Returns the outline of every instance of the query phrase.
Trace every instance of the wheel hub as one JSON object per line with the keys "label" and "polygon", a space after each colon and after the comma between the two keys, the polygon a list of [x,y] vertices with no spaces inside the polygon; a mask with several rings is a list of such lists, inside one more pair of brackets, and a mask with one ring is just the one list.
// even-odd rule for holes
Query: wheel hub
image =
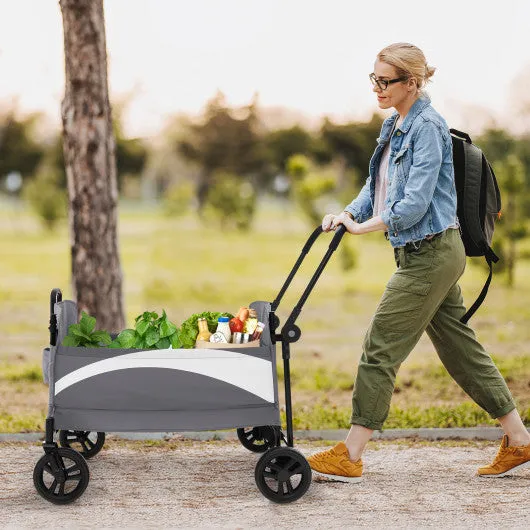
{"label": "wheel hub", "polygon": [[285,482],[290,479],[291,475],[291,473],[287,470],[284,469],[278,472],[278,481],[281,482]]}

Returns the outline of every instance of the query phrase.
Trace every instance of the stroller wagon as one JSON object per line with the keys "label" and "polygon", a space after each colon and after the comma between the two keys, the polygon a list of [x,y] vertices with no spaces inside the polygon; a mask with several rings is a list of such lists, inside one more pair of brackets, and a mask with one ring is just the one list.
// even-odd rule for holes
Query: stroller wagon
{"label": "stroller wagon", "polygon": [[[283,503],[295,501],[304,495],[311,483],[311,470],[304,456],[293,448],[293,434],[290,377],[290,344],[300,339],[301,331],[295,322],[305,302],[345,232],[342,224],[337,230],[325,255],[300,299],[287,319],[280,332],[276,333],[280,323],[275,311],[306,255],[322,231],[321,226],[313,231],[274,302],[253,302],[250,307],[256,309],[260,321],[268,323],[268,331],[262,334],[259,347],[244,347],[235,343],[226,349],[178,349],[152,350],[68,347],[61,345],[70,325],[77,322],[77,307],[75,301],[63,300],[60,289],[52,290],[50,304],[50,346],[43,352],[43,374],[45,382],[49,384],[49,403],[43,447],[45,453],[37,463],[33,474],[34,484],[39,494],[52,503],[67,504],[81,496],[89,483],[89,470],[86,460],[96,455],[103,446],[106,432],[167,432],[213,430],[236,428],[238,437],[244,447],[256,453],[263,453],[255,468],[256,484],[263,495],[274,502]],[[286,434],[281,430],[276,368],[276,342],[281,342],[284,367]],[[59,431],[59,446],[54,440],[55,431]]]}

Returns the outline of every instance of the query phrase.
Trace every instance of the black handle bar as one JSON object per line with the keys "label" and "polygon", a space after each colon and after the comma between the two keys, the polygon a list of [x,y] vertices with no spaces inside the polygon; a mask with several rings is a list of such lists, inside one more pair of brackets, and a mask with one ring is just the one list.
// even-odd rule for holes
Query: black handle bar
{"label": "black handle bar", "polygon": [[55,304],[62,301],[62,293],[59,288],[55,288],[51,291],[50,300],[50,323],[49,327],[50,335],[50,345],[55,347],[57,338],[57,324],[56,317],[54,312],[54,308]]}
{"label": "black handle bar", "polygon": [[282,298],[292,281],[302,262],[316,240],[323,231],[321,226],[317,227],[310,236],[303,248],[301,253],[281,289],[277,297],[271,305],[271,334],[273,341],[278,340],[286,340],[291,343],[299,339],[300,331],[294,324],[302,309],[302,308],[331,257],[333,253],[337,248],[342,238],[346,232],[345,226],[341,224],[337,228],[326,253],[309,282],[300,299],[293,309],[284,326],[280,335],[275,335],[275,330],[279,325],[279,321],[274,313],[278,307]]}

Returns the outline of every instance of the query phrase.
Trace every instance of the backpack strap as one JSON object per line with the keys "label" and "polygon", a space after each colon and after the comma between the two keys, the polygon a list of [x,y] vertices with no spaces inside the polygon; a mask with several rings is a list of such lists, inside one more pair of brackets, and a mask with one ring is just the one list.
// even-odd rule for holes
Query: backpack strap
{"label": "backpack strap", "polygon": [[487,294],[492,278],[492,263],[495,263],[499,261],[498,257],[489,246],[485,254],[485,258],[489,267],[489,274],[485,284],[480,293],[477,299],[465,314],[460,320],[461,323],[467,324],[469,320],[478,309],[483,302]]}
{"label": "backpack strap", "polygon": [[456,129],[451,128],[450,131],[451,134],[460,138],[464,140],[471,145],[472,141],[470,137],[467,133],[460,131]]}

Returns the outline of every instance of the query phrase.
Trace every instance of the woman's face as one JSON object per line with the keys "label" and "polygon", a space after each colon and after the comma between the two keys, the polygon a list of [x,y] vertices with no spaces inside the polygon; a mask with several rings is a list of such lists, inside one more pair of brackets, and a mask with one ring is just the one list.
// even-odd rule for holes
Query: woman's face
{"label": "woman's face", "polygon": [[[386,89],[382,89],[376,84],[373,89],[377,96],[378,104],[381,109],[387,109],[392,107],[399,108],[404,101],[411,95],[411,88],[414,89],[414,82],[410,80],[406,81],[401,81],[389,84]],[[383,81],[384,80],[390,81],[399,78],[395,68],[387,63],[376,60],[374,67],[374,72],[376,79]]]}

